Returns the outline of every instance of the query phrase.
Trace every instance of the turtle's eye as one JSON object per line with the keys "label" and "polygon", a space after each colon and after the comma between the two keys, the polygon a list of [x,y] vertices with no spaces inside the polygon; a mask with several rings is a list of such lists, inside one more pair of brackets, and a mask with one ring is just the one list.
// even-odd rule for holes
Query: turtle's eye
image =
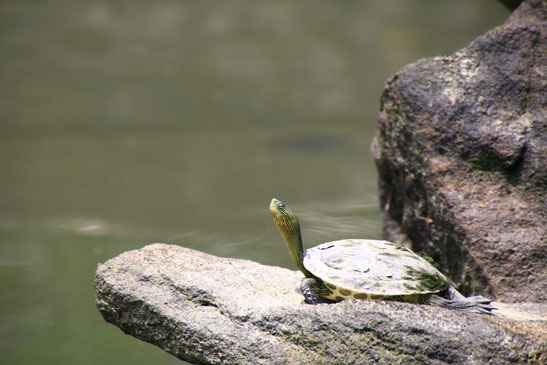
{"label": "turtle's eye", "polygon": [[278,204],[278,209],[281,209],[285,208],[285,204],[281,203]]}

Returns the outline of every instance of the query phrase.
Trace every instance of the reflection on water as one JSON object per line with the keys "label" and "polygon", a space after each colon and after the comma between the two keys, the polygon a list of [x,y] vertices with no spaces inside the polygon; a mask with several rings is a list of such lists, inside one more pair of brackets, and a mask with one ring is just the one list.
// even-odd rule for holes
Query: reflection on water
{"label": "reflection on water", "polygon": [[376,174],[369,150],[383,81],[405,64],[425,56],[448,54],[503,20],[507,14],[501,5],[490,0],[357,2],[273,2],[269,1],[203,2],[143,1],[121,2],[60,0],[35,2],[3,1],[0,5],[0,270],[0,362],[10,364],[179,363],[161,351],[126,336],[103,322],[94,306],[93,275],[97,262],[155,241],[172,242],[223,256],[244,258],[295,269],[267,208],[273,196],[289,203],[299,217],[306,246],[341,238],[381,238],[381,225],[377,200]]}

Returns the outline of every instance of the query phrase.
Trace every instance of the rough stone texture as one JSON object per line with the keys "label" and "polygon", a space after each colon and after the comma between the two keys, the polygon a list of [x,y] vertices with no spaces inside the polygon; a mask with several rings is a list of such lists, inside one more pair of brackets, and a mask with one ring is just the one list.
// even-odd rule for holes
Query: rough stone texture
{"label": "rough stone texture", "polygon": [[547,22],[547,1],[529,0],[522,3],[503,25],[490,31],[451,56],[424,59],[405,67],[388,81],[382,95],[376,136],[371,148],[378,168],[386,240],[410,242],[412,249],[429,253],[465,295],[480,294],[508,302],[547,302]]}
{"label": "rough stone texture", "polygon": [[119,327],[126,333],[157,346],[179,358],[193,363],[260,364],[407,363],[443,364],[448,363],[474,364],[479,363],[541,363],[547,360],[547,305],[505,305],[495,317],[408,303],[374,301],[346,301],[334,304],[306,305],[298,289],[302,275],[298,272],[244,260],[221,258],[173,245],[153,244],[138,250],[127,252],[100,265],[96,273],[97,306],[105,320]]}

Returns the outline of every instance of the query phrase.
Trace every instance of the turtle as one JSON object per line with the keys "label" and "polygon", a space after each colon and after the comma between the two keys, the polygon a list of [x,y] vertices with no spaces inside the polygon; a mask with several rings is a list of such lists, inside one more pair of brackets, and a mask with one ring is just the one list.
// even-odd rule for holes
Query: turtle
{"label": "turtle", "polygon": [[405,246],[384,240],[362,239],[344,239],[320,244],[304,251],[299,221],[289,206],[274,198],[271,202],[269,208],[276,226],[283,237],[292,260],[304,275],[300,287],[305,303],[312,304],[337,302],[347,299],[392,300],[420,304],[429,304],[451,309],[462,309],[477,313],[490,314],[494,307],[490,304],[492,300],[481,296],[466,297],[459,293],[445,276],[431,264],[432,259],[427,259],[415,253]]}

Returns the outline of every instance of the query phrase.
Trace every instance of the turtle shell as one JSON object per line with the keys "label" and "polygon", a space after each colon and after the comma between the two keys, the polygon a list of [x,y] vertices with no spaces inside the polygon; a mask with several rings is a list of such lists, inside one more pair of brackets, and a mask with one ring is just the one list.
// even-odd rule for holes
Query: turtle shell
{"label": "turtle shell", "polygon": [[404,246],[387,241],[359,239],[348,239],[324,243],[304,251],[304,267],[326,283],[358,293],[387,296],[437,293],[447,288],[448,284],[447,278],[427,261]]}

